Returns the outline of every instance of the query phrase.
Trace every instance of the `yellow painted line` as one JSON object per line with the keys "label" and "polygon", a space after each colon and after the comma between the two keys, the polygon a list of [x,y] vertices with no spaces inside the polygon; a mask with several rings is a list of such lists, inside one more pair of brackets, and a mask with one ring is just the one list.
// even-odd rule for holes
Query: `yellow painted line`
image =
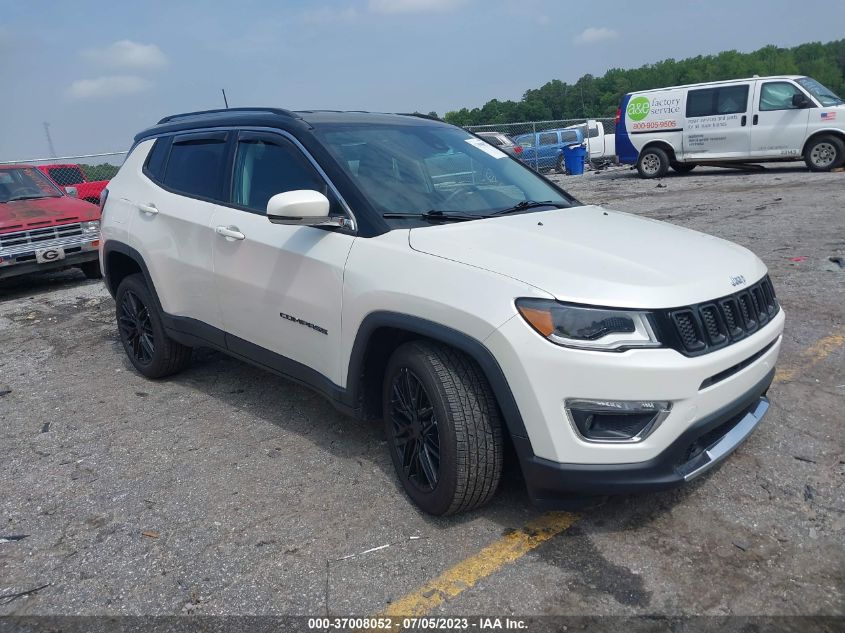
{"label": "yellow painted line", "polygon": [[447,600],[454,598],[487,577],[520,558],[543,543],[563,532],[576,523],[580,516],[574,513],[558,512],[551,512],[542,515],[521,528],[509,533],[472,556],[458,563],[433,580],[393,603],[382,613],[380,617],[423,616]]}
{"label": "yellow painted line", "polygon": [[845,326],[832,334],[819,340],[814,344],[802,352],[797,363],[789,364],[777,370],[774,381],[779,382],[789,381],[793,379],[801,372],[809,368],[822,361],[834,351],[845,344]]}

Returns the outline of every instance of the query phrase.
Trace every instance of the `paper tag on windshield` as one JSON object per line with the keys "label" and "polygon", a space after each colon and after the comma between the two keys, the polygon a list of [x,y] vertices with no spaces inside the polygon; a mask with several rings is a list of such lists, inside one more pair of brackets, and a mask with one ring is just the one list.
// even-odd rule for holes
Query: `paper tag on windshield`
{"label": "paper tag on windshield", "polygon": [[508,157],[505,153],[481,139],[475,138],[470,138],[465,141],[471,145],[498,159]]}

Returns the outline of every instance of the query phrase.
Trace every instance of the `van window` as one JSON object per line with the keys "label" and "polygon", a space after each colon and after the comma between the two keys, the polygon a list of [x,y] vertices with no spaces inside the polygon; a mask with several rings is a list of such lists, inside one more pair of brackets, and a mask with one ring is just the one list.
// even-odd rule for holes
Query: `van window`
{"label": "van window", "polygon": [[749,89],[748,84],[692,90],[688,92],[686,111],[686,117],[700,117],[740,113],[746,112]]}
{"label": "van window", "polygon": [[539,135],[539,145],[557,145],[558,141],[557,133],[544,133]]}
{"label": "van window", "polygon": [[154,143],[153,147],[148,156],[144,167],[144,171],[148,177],[157,182],[162,182],[164,168],[170,146],[170,137],[163,137],[157,139]]}
{"label": "van window", "polygon": [[790,83],[786,82],[766,82],[761,88],[759,108],[760,111],[768,111],[794,109],[799,109],[792,103],[792,99],[795,94],[803,94],[797,87]]}
{"label": "van window", "polygon": [[[235,160],[232,199],[233,203],[256,213],[264,214],[270,198],[276,194],[298,190],[317,190],[332,199],[325,182],[297,148],[284,139],[254,138],[241,138],[238,143]],[[338,206],[333,203],[331,211],[332,215],[340,213]]]}
{"label": "van window", "polygon": [[226,140],[224,135],[217,134],[213,137],[205,138],[189,135],[183,140],[176,138],[173,143],[164,174],[163,184],[169,188],[188,195],[215,200],[222,200],[223,182],[223,169],[226,156]]}

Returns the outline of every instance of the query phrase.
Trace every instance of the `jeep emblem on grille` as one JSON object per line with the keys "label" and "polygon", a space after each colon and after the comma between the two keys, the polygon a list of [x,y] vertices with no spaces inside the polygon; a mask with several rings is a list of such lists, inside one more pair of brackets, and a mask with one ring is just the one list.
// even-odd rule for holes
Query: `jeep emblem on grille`
{"label": "jeep emblem on grille", "polygon": [[746,278],[742,275],[735,275],[737,276],[732,276],[730,277],[731,285],[735,287],[746,283]]}

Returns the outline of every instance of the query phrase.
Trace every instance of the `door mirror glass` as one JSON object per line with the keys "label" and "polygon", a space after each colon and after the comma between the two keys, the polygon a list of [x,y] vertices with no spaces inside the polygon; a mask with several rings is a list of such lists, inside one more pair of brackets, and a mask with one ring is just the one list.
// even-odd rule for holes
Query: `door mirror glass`
{"label": "door mirror glass", "polygon": [[792,96],[792,105],[797,108],[805,108],[810,106],[810,102],[805,95],[800,93],[797,93]]}
{"label": "door mirror glass", "polygon": [[329,215],[330,204],[328,198],[320,192],[312,190],[295,190],[274,195],[268,200],[266,213],[270,222],[277,224],[312,226],[331,223],[331,219]]}

